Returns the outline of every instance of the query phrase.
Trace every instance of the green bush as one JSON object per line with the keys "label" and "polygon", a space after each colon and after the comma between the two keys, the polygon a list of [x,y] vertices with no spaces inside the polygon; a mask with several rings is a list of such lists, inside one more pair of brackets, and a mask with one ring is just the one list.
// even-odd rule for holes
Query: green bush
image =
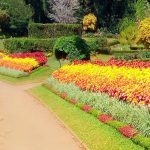
{"label": "green bush", "polygon": [[119,38],[119,42],[124,45],[126,44],[131,45],[136,42],[136,41],[138,30],[137,26],[129,25],[131,26],[129,26],[125,29],[122,31],[121,32]]}
{"label": "green bush", "polygon": [[91,53],[96,53],[99,48],[98,43],[96,38],[85,38],[85,40],[87,44],[89,47]]}
{"label": "green bush", "polygon": [[55,43],[54,49],[56,58],[59,59],[66,57],[71,61],[76,60],[89,60],[90,58],[90,52],[89,47],[86,43],[81,37],[77,36],[63,36],[65,37],[58,38],[58,39]]}
{"label": "green bush", "polygon": [[81,35],[82,31],[82,25],[78,24],[47,24],[35,23],[31,23],[29,26],[28,33],[30,37],[35,38],[52,38],[64,36],[75,35]]}
{"label": "green bush", "polygon": [[56,39],[50,38],[52,39],[40,39],[24,38],[9,38],[11,39],[6,39],[4,42],[4,46],[7,52],[10,53],[28,52],[35,51],[51,52],[52,52],[54,44],[55,44]]}
{"label": "green bush", "polygon": [[90,49],[91,53],[97,53],[95,52],[109,54],[110,52],[110,51],[107,40],[105,37],[101,37],[97,38],[83,38],[87,41],[86,42]]}
{"label": "green bush", "polygon": [[18,35],[22,35],[26,34],[27,30],[28,24],[31,18],[32,18],[33,12],[30,6],[31,5],[26,5],[25,1],[23,0],[1,0],[0,3],[0,9],[6,12],[8,16],[7,16],[9,19],[3,22],[1,27],[3,32],[8,33],[14,36]]}

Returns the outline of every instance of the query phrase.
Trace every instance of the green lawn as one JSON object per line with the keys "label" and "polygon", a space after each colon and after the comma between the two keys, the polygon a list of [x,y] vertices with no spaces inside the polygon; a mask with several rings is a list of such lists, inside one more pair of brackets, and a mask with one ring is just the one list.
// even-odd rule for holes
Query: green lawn
{"label": "green lawn", "polygon": [[61,98],[54,94],[49,91],[49,90],[42,86],[31,89],[32,90],[28,91],[38,98],[41,102],[55,113],[83,142],[88,146],[90,150],[143,150],[145,149],[135,144],[130,140],[121,135],[119,132],[111,127],[104,124],[100,122],[95,118],[93,116],[82,111],[78,108],[63,100]]}

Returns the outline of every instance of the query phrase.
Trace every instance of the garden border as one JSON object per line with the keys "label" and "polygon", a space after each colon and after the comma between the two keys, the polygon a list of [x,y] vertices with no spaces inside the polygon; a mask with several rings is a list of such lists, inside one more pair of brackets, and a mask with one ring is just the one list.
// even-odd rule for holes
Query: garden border
{"label": "garden border", "polygon": [[90,114],[97,118],[97,119],[103,123],[112,127],[113,128],[114,128],[123,135],[128,138],[132,140],[134,143],[143,147],[147,150],[150,149],[150,144],[149,146],[145,140],[149,138],[147,138],[132,127],[131,126],[124,123],[120,121],[118,121],[114,119],[110,116],[95,109],[94,109],[89,105],[88,105],[81,103],[76,103],[78,102],[74,99],[70,99],[67,97],[67,93],[60,93],[54,89],[51,85],[45,83],[41,86],[43,86],[48,89],[52,92],[60,97],[64,100],[65,100],[78,107],[85,112]]}

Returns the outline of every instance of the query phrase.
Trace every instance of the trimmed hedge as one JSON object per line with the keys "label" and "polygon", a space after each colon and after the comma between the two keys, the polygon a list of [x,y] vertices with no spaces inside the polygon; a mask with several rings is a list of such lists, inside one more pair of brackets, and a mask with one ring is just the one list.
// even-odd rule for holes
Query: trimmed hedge
{"label": "trimmed hedge", "polygon": [[114,57],[117,59],[130,60],[139,59],[142,60],[140,59],[144,60],[148,59],[149,61],[150,57],[150,51],[144,50],[146,51],[142,50],[132,50],[130,51],[117,51],[113,52]]}
{"label": "trimmed hedge", "polygon": [[35,23],[31,23],[30,25],[29,23],[28,31],[29,37],[36,38],[54,38],[63,36],[76,35],[81,35],[82,33],[82,25],[80,24],[47,24]]}
{"label": "trimmed hedge", "polygon": [[4,46],[7,52],[10,53],[14,53],[27,52],[40,51],[47,52],[51,52],[53,51],[53,47],[55,43],[56,39],[53,38],[49,39],[41,39],[25,38],[9,38],[11,39],[6,39],[4,42]]}
{"label": "trimmed hedge", "polygon": [[71,36],[65,36],[58,38],[56,42],[55,41],[54,49],[55,55],[58,60],[62,58],[67,58],[71,61],[78,60],[89,60],[90,58],[90,52],[89,48],[84,39],[83,40],[80,36],[76,36],[75,35]]}
{"label": "trimmed hedge", "polygon": [[98,38],[84,38],[86,42],[90,49],[91,54],[96,53],[96,52],[99,53],[106,54],[110,54],[110,49],[106,38],[104,37],[100,37]]}

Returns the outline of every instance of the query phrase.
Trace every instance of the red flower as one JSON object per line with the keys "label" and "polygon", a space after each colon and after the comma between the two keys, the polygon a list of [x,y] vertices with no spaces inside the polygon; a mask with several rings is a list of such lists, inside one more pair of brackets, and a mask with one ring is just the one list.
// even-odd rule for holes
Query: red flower
{"label": "red flower", "polygon": [[75,99],[71,99],[70,102],[71,103],[75,105],[76,103],[77,105],[77,100]]}
{"label": "red flower", "polygon": [[105,114],[102,114],[98,116],[98,120],[99,120],[104,123],[108,123],[107,122],[112,120],[114,119],[110,116]]}
{"label": "red flower", "polygon": [[93,108],[89,105],[84,105],[82,108],[83,111],[88,112]]}
{"label": "red flower", "polygon": [[68,95],[66,94],[68,93],[61,93],[60,96],[61,98],[66,99]]}
{"label": "red flower", "polygon": [[133,138],[137,133],[138,132],[129,125],[128,125],[120,128],[119,127],[119,131],[125,136],[129,138]]}

